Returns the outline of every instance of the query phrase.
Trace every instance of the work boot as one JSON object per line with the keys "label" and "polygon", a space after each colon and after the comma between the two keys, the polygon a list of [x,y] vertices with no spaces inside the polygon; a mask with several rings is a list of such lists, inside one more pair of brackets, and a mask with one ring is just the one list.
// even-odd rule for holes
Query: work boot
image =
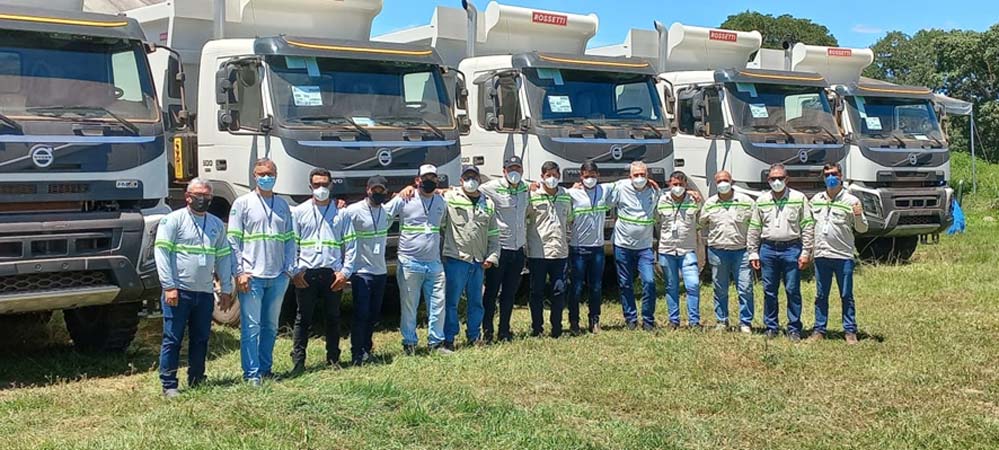
{"label": "work boot", "polygon": [[859,343],[859,341],[858,337],[856,333],[846,333],[845,336],[846,343],[849,345],[855,345]]}
{"label": "work boot", "polygon": [[455,347],[453,342],[449,341],[447,341],[442,344],[443,348],[451,352],[455,352]]}
{"label": "work boot", "polygon": [[643,331],[652,332],[653,332],[657,329],[656,328],[655,324],[643,323]]}
{"label": "work boot", "polygon": [[589,328],[589,332],[592,334],[599,334],[601,331],[601,327],[599,321],[592,321],[590,324]]}
{"label": "work boot", "polygon": [[414,356],[416,353],[416,345],[404,344],[403,347],[404,354],[407,356]]}
{"label": "work boot", "polygon": [[575,322],[570,324],[570,334],[573,336],[579,336],[583,333],[581,329],[578,322]]}
{"label": "work boot", "polygon": [[795,331],[792,331],[787,333],[788,339],[792,342],[797,342],[801,341],[801,337],[800,333]]}
{"label": "work boot", "polygon": [[300,375],[306,371],[305,360],[298,360],[294,362],[293,368],[291,374],[294,376]]}
{"label": "work boot", "polygon": [[727,322],[718,322],[714,327],[714,331],[719,332],[723,332],[728,331],[729,327],[729,326]]}
{"label": "work boot", "polygon": [[637,329],[637,321],[627,322],[627,329],[633,331]]}
{"label": "work boot", "polygon": [[752,328],[748,325],[741,325],[740,328],[740,332],[748,335],[752,334]]}
{"label": "work boot", "polygon": [[813,331],[811,335],[809,336],[808,341],[813,342],[820,341],[824,340],[825,336],[825,333],[820,331]]}
{"label": "work boot", "polygon": [[778,330],[767,329],[764,335],[768,339],[773,339],[777,337],[779,333],[778,334]]}
{"label": "work boot", "polygon": [[163,397],[167,399],[171,399],[176,398],[180,396],[180,392],[179,389],[175,388],[171,388],[167,389],[163,389]]}
{"label": "work boot", "polygon": [[675,331],[679,329],[679,324],[677,323],[670,322],[667,326],[667,330],[670,331]]}
{"label": "work boot", "polygon": [[441,355],[448,356],[453,354],[454,352],[450,350],[441,344],[436,344],[430,347],[431,353],[435,353]]}

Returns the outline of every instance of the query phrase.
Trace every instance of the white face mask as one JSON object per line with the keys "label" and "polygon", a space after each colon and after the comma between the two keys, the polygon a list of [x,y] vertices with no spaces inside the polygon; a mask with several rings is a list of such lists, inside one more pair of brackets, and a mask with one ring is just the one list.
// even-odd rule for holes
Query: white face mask
{"label": "white face mask", "polygon": [[638,189],[643,189],[646,185],[648,180],[644,177],[637,177],[632,179],[632,183],[635,188]]}
{"label": "white face mask", "polygon": [[324,202],[328,200],[330,196],[330,192],[329,188],[325,187],[318,187],[313,190],[313,196],[317,201]]}
{"label": "white face mask", "polygon": [[587,177],[582,180],[583,185],[588,189],[592,189],[593,188],[597,185],[598,181],[598,179],[593,177]]}
{"label": "white face mask", "polygon": [[512,184],[518,184],[522,180],[522,176],[521,173],[513,171],[514,172],[508,172],[506,176],[507,180]]}
{"label": "white face mask", "polygon": [[786,186],[784,181],[779,179],[776,179],[769,182],[769,183],[773,191],[779,193],[779,192],[783,192]]}
{"label": "white face mask", "polygon": [[550,189],[555,189],[558,187],[559,183],[559,178],[552,176],[550,177],[546,177],[544,180],[545,185]]}
{"label": "white face mask", "polygon": [[722,182],[717,184],[717,189],[720,194],[727,194],[732,191],[732,187],[731,183],[727,182]]}
{"label": "white face mask", "polygon": [[462,185],[464,190],[468,193],[473,193],[477,191],[479,187],[479,181],[475,179],[467,179],[469,180],[464,180]]}
{"label": "white face mask", "polygon": [[686,192],[686,188],[682,186],[673,186],[669,189],[673,197],[676,198],[682,197]]}

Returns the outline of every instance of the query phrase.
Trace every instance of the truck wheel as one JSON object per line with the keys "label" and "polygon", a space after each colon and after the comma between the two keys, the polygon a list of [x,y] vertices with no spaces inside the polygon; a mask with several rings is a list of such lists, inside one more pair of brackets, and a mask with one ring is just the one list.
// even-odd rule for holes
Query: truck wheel
{"label": "truck wheel", "polygon": [[918,236],[908,236],[904,237],[899,237],[895,238],[894,246],[892,254],[895,262],[909,262],[915,251],[918,245]]}
{"label": "truck wheel", "polygon": [[860,251],[861,257],[864,261],[886,264],[891,264],[904,263],[909,261],[913,255],[918,244],[918,236],[906,236],[893,238],[885,237],[869,239],[858,239],[857,244]]}
{"label": "truck wheel", "polygon": [[121,353],[125,351],[131,343],[135,336],[140,318],[139,313],[143,304],[138,302],[93,306],[68,310],[64,312],[65,323],[76,348],[81,351],[88,352]]}
{"label": "truck wheel", "polygon": [[240,326],[240,304],[238,300],[239,293],[234,293],[236,300],[231,308],[227,311],[222,311],[220,304],[220,298],[218,294],[214,294],[215,301],[213,313],[212,317],[214,322],[223,326],[236,327]]}

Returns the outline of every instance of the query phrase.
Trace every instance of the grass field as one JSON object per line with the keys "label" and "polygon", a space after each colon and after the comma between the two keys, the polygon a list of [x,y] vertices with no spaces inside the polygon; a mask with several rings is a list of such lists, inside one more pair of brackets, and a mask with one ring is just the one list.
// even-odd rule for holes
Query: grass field
{"label": "grass field", "polygon": [[[174,402],[162,399],[155,369],[160,322],[144,321],[138,339],[126,357],[97,357],[74,354],[57,320],[40,332],[47,343],[43,348],[6,350],[0,358],[0,448],[94,449],[221,448],[297,449],[314,448],[725,448],[826,449],[999,448],[999,227],[996,201],[999,167],[984,166],[979,196],[968,199],[970,231],[959,237],[943,237],[938,245],[921,246],[911,264],[900,266],[862,266],[858,274],[856,291],[862,342],[849,348],[840,340],[800,344],[729,333],[623,331],[619,304],[608,301],[604,315],[609,329],[600,335],[558,339],[520,339],[509,344],[463,349],[453,356],[402,357],[397,330],[384,330],[375,337],[382,364],[336,372],[321,370],[322,345],[317,339],[309,350],[314,371],[254,389],[240,383],[238,331],[215,328],[209,363],[210,386],[187,392]],[[289,370],[290,339],[281,338],[276,351],[277,371]],[[812,323],[814,282],[804,283],[806,329]],[[702,292],[702,316],[712,325],[710,287]],[[955,179],[966,178],[967,158],[955,155]],[[523,332],[529,327],[526,308],[515,312],[516,327]],[[839,329],[839,306],[833,301],[830,328]],[[662,323],[666,306],[660,301],[656,315]],[[757,327],[762,311],[757,303]]]}

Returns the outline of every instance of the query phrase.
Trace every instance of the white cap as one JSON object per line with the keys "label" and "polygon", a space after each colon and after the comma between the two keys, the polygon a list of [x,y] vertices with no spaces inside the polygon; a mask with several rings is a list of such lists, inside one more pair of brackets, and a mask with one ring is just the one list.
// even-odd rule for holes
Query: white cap
{"label": "white cap", "polygon": [[428,164],[420,166],[419,171],[419,175],[417,176],[424,176],[422,175],[432,174],[437,175],[438,171],[436,166]]}

